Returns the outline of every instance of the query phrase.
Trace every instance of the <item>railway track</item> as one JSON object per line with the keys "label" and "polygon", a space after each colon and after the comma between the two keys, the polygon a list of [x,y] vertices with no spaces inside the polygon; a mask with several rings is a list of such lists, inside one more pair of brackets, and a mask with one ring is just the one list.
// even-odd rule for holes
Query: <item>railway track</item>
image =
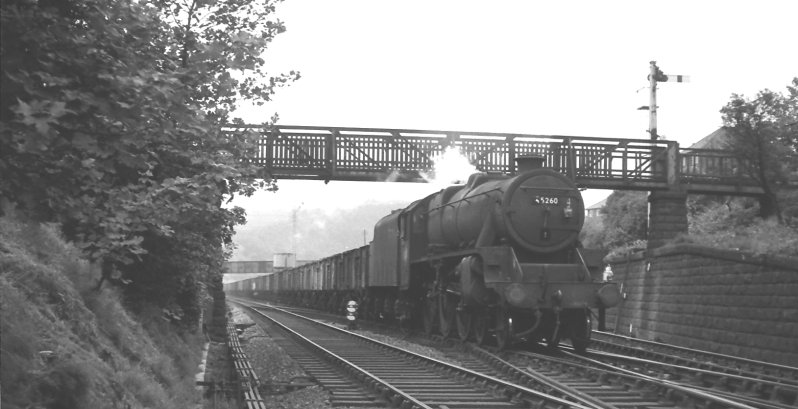
{"label": "railway track", "polygon": [[793,367],[720,354],[634,338],[605,332],[594,331],[592,336],[591,347],[596,350],[619,353],[624,355],[656,360],[699,369],[703,369],[735,375],[751,377],[789,385],[798,386],[798,367]]}
{"label": "railway track", "polygon": [[798,407],[798,368],[779,365],[647,341],[615,336],[611,337],[602,332],[592,345],[599,351],[591,351],[590,356],[603,363],[618,368],[647,373],[683,385],[700,389],[741,401],[753,406],[763,408],[791,408]]}
{"label": "railway track", "polygon": [[[782,409],[791,407],[782,400],[764,398],[761,394],[765,386],[783,395],[785,385],[770,385],[765,381],[735,379],[741,386],[736,389],[710,388],[701,383],[679,381],[695,378],[695,369],[690,372],[691,376],[677,375],[652,363],[645,363],[635,359],[615,355],[616,360],[628,359],[625,364],[603,362],[601,356],[595,356],[600,360],[588,361],[583,357],[565,352],[558,356],[519,351],[496,352],[446,339],[437,339],[436,348],[471,372],[493,378],[566,401],[570,405],[581,405],[593,408],[616,408],[623,407],[646,408],[745,408]],[[308,314],[323,320],[340,320],[339,316],[308,310]],[[723,381],[718,380],[717,385],[728,385],[731,379],[727,375]],[[430,345],[430,339],[420,339],[418,343]],[[706,380],[710,374],[705,374],[696,378]]]}
{"label": "railway track", "polygon": [[568,390],[573,389],[594,397],[613,407],[656,408],[727,408],[748,409],[767,406],[756,406],[740,396],[684,385],[637,371],[620,369],[585,357],[564,351],[560,357],[523,351],[514,351],[509,354],[518,366],[523,366],[522,370],[551,383],[552,388]]}
{"label": "railway track", "polygon": [[610,369],[615,368],[623,373],[638,375],[642,374],[647,377],[681,389],[703,392],[756,408],[769,409],[786,409],[795,408],[795,399],[798,389],[783,385],[776,385],[771,382],[750,378],[696,369],[631,357],[605,353],[590,353],[587,357],[564,352],[568,356],[575,360],[584,362],[592,366]]}
{"label": "railway track", "polygon": [[316,382],[324,387],[330,394],[330,404],[335,407],[380,407],[388,404],[379,395],[365,387],[352,373],[343,368],[332,365],[325,360],[323,354],[311,354],[302,344],[295,341],[290,334],[283,330],[276,324],[267,323],[267,325],[260,325],[263,329],[281,349],[291,357]]}
{"label": "railway track", "polygon": [[[287,334],[275,339],[306,371],[331,392],[333,406],[390,406],[408,408],[448,408],[453,409],[492,408],[501,409],[524,408],[563,408],[570,407],[580,409],[592,407],[544,394],[534,390],[471,370],[427,357],[364,337],[344,330],[335,326],[307,319],[298,315],[275,309],[262,310],[247,307],[251,311],[279,326]],[[344,390],[346,399],[337,399]],[[288,345],[289,338],[294,345]],[[270,336],[276,331],[269,330]]]}

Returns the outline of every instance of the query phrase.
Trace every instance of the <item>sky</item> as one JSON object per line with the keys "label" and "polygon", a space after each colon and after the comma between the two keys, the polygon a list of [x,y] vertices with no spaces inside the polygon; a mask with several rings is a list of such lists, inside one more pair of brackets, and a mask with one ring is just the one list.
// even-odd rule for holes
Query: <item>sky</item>
{"label": "sky", "polygon": [[[248,123],[261,123],[278,113],[278,124],[527,133],[647,139],[648,113],[637,109],[649,102],[649,62],[654,60],[665,74],[691,76],[688,83],[658,83],[657,95],[659,135],[687,147],[722,126],[720,111],[734,92],[751,97],[764,88],[782,91],[798,73],[797,29],[798,1],[472,1],[286,0],[278,5],[276,15],[288,28],[274,40],[265,56],[271,74],[300,70],[301,80],[278,90],[272,101],[261,107],[244,107],[236,113]],[[259,192],[255,197],[233,202],[247,209],[251,218],[302,207],[336,208],[356,206],[365,201],[415,200],[441,187],[421,184],[361,182],[279,181],[277,193]],[[587,191],[583,195],[588,206],[606,197],[608,191]]]}

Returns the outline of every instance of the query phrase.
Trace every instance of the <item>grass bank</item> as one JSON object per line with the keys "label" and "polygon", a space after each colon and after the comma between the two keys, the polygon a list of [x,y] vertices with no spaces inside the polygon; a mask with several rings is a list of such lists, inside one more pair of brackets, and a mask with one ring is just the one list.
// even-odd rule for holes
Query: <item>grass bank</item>
{"label": "grass bank", "polygon": [[81,258],[80,252],[62,239],[56,227],[25,222],[8,216],[0,218],[0,360],[0,384],[2,388],[2,408],[18,408],[197,408],[204,404],[194,385],[194,378],[205,338],[202,333],[178,332],[173,325],[163,319],[161,311],[146,311],[135,316],[126,310],[117,291],[112,288],[95,289],[99,274],[98,267]]}

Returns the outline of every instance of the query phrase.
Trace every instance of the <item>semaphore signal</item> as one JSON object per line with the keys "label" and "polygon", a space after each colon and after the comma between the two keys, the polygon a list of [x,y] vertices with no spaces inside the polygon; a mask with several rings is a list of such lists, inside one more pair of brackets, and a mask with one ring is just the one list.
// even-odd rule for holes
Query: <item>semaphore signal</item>
{"label": "semaphore signal", "polygon": [[638,109],[645,109],[649,110],[649,132],[652,140],[658,139],[657,128],[657,116],[656,93],[656,82],[689,82],[690,77],[685,75],[667,75],[662,72],[660,68],[656,65],[656,61],[650,61],[650,73],[648,77],[650,84],[650,102],[648,107],[642,107]]}
{"label": "semaphore signal", "polygon": [[663,80],[658,80],[658,82],[690,82],[690,77],[686,75],[664,75],[665,79]]}

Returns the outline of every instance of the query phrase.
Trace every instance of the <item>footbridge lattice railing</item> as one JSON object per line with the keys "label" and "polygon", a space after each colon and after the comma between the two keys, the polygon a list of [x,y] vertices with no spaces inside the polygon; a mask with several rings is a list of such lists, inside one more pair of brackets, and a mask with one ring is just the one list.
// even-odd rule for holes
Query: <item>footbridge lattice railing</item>
{"label": "footbridge lattice railing", "polygon": [[545,166],[564,173],[582,187],[605,189],[660,190],[680,186],[697,193],[760,194],[761,190],[754,180],[745,176],[737,158],[732,152],[717,150],[681,149],[675,141],[501,133],[303,126],[271,126],[240,125],[227,127],[225,132],[255,132],[260,135],[256,152],[249,158],[262,167],[265,176],[280,179],[356,180],[369,181],[424,181],[423,175],[432,173],[435,159],[450,147],[456,147],[482,172],[512,174],[515,170],[514,159],[521,156],[534,155],[545,157]]}

